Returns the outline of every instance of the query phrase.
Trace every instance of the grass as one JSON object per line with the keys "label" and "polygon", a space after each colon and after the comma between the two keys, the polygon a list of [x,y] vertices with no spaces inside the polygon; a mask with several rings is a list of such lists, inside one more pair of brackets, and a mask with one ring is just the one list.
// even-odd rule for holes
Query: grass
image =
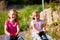
{"label": "grass", "polygon": [[0,12],[0,34],[4,34],[4,25],[5,21],[7,18],[7,13],[6,15],[7,12],[5,10],[4,12]]}

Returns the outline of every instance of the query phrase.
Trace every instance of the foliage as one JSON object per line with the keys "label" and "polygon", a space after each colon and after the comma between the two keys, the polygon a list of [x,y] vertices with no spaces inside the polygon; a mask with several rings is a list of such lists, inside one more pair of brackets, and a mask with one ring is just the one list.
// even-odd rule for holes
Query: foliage
{"label": "foliage", "polygon": [[3,34],[4,32],[4,23],[7,18],[7,14],[6,13],[8,12],[4,11],[5,12],[1,11],[0,12],[0,34]]}

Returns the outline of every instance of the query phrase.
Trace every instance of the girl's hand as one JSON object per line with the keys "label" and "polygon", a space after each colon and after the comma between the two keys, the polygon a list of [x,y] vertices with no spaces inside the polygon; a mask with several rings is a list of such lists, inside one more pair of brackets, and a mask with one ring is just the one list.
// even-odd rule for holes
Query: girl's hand
{"label": "girl's hand", "polygon": [[39,31],[35,32],[38,34],[39,34]]}
{"label": "girl's hand", "polygon": [[10,36],[10,33],[6,33],[7,36]]}
{"label": "girl's hand", "polygon": [[9,36],[11,36],[15,37],[16,35],[17,34],[12,34]]}
{"label": "girl's hand", "polygon": [[18,35],[18,33],[14,34],[17,35]]}

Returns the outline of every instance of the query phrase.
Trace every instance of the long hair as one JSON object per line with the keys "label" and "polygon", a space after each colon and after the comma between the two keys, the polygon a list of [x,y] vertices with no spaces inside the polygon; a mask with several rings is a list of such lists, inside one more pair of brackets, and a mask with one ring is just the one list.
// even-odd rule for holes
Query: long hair
{"label": "long hair", "polygon": [[8,15],[8,21],[10,19],[9,14],[12,10],[16,16],[15,21],[19,20],[18,19],[18,13],[16,9],[10,9]]}
{"label": "long hair", "polygon": [[34,14],[38,14],[41,13],[37,10],[33,11],[32,15],[32,19],[35,20],[34,15]]}

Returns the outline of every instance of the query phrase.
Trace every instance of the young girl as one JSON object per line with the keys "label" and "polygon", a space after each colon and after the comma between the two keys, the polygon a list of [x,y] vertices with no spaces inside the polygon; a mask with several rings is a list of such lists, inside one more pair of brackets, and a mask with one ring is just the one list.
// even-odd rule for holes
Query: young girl
{"label": "young girl", "polygon": [[36,12],[35,10],[32,14],[32,19],[34,20],[31,21],[31,25],[29,25],[33,28],[31,29],[34,40],[38,39],[37,40],[43,39],[42,35],[43,36],[44,36],[46,40],[48,40],[46,36],[44,30],[43,32],[44,26],[44,21],[42,20],[40,20],[40,13],[39,15],[40,12],[36,10]]}
{"label": "young girl", "polygon": [[19,23],[17,17],[18,19],[18,13],[15,9],[11,9],[8,14],[8,20],[6,20],[5,25],[4,31],[5,31],[6,36],[6,40],[17,40],[17,36],[19,32],[20,28],[19,30]]}

